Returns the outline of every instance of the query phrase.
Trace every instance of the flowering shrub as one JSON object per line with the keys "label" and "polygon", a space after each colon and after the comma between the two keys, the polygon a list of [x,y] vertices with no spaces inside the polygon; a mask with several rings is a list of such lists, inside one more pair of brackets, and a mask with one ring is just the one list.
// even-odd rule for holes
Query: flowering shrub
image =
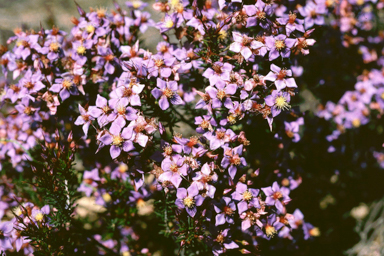
{"label": "flowering shrub", "polygon": [[[371,28],[364,17],[371,15],[366,6],[382,10],[383,3],[355,2],[309,1],[302,5],[289,1],[197,1],[177,0],[156,2],[152,7],[165,15],[156,23],[144,9],[148,4],[135,0],[108,12],[102,8],[85,11],[78,5],[79,17],[71,19],[74,25],[69,34],[56,28],[25,31],[17,30],[1,50],[1,60],[4,76],[0,130],[1,141],[0,160],[4,180],[0,185],[0,195],[5,199],[0,205],[0,252],[27,255],[151,255],[159,250],[165,255],[180,253],[188,255],[261,254],[281,248],[298,249],[297,244],[320,235],[319,229],[304,220],[305,211],[290,207],[291,194],[301,183],[300,151],[301,131],[307,122],[298,108],[291,106],[298,103],[297,95],[303,64],[313,62],[310,52],[318,39],[311,36],[319,25],[327,26],[325,17],[332,13],[335,17],[330,22],[345,37],[344,46],[358,45],[365,63],[375,62],[375,66],[356,82],[356,91],[346,92],[338,104],[329,103],[317,114],[347,129],[366,124],[370,121],[368,107],[381,111],[383,102],[383,74],[377,66],[383,64],[383,57],[374,59],[370,46],[380,47],[380,40],[365,35]],[[156,45],[156,54],[144,49],[138,39],[150,27],[155,27],[164,39]],[[85,215],[81,203],[84,198],[99,206],[98,210],[87,209]],[[340,133],[340,128],[326,138],[330,141],[336,139]],[[359,20],[348,20],[353,12]],[[335,146],[329,145],[328,152],[335,151]]]}

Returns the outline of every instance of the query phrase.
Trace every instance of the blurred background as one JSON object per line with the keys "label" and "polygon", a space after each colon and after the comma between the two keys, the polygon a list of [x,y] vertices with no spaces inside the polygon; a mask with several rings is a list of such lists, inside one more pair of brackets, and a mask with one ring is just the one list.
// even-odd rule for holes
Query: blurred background
{"label": "blurred background", "polygon": [[[36,30],[40,28],[40,24],[45,28],[50,28],[54,25],[64,31],[69,32],[73,25],[70,19],[74,16],[78,18],[78,14],[75,1],[71,0],[0,0],[0,43],[4,44],[9,37],[13,35],[13,30],[18,27],[31,29],[32,28]],[[84,10],[88,11],[90,7],[94,8],[101,7],[106,8],[110,12],[113,8],[113,0],[78,0],[76,1]],[[149,28],[148,30],[142,38],[151,51],[156,47],[156,42],[160,41],[161,39],[155,28]],[[155,21],[160,19],[160,13],[154,12],[150,4],[146,9],[146,11],[150,12],[152,17]],[[124,7],[126,0],[116,0],[116,2]],[[155,2],[153,0],[143,1],[149,3]]]}

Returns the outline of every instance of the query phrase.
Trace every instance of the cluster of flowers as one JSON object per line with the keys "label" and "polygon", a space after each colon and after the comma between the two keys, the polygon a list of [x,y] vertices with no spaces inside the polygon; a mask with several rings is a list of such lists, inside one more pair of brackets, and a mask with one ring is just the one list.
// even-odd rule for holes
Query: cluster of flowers
{"label": "cluster of flowers", "polygon": [[[261,238],[269,239],[276,235],[293,240],[291,229],[302,229],[306,238],[318,235],[318,230],[303,220],[303,216],[298,209],[293,215],[287,213],[286,206],[290,201],[290,188],[275,181],[271,186],[256,188],[253,181],[258,171],[247,173],[247,147],[251,144],[240,126],[256,122],[259,115],[266,119],[271,130],[274,118],[290,109],[290,103],[297,87],[290,64],[297,55],[307,55],[315,40],[309,38],[315,25],[323,25],[328,1],[309,1],[305,6],[291,7],[260,0],[250,5],[237,1],[207,1],[202,4],[197,1],[172,1],[154,3],[154,9],[165,13],[164,19],[156,24],[143,9],[147,5],[139,1],[127,2],[128,12],[116,4],[116,10],[111,15],[101,8],[87,13],[79,7],[80,19],[73,18],[74,26],[69,36],[57,29],[24,32],[18,29],[8,43],[16,43],[11,51],[2,50],[1,59],[4,75],[12,74],[12,82],[6,83],[1,100],[7,102],[8,115],[1,118],[1,138],[0,161],[10,161],[19,171],[23,170],[23,161],[30,160],[28,150],[34,148],[37,141],[49,135],[49,129],[44,126],[52,121],[63,131],[73,123],[83,128],[85,147],[98,144],[97,152],[107,149],[112,159],[120,165],[114,169],[115,163],[104,166],[95,162],[94,169],[85,172],[79,189],[87,196],[96,196],[96,202],[106,207],[110,204],[119,203],[103,186],[104,178],[99,176],[99,171],[104,168],[112,180],[133,181],[134,190],[127,204],[140,204],[154,190],[144,181],[150,172],[157,178],[150,185],[174,198],[178,219],[189,218],[211,234],[202,237],[217,255],[240,246],[235,241],[244,237],[231,238],[231,233],[241,230],[246,238],[250,235],[251,244],[256,246]],[[159,29],[165,41],[158,43],[156,55],[141,48],[137,40],[139,32],[143,33],[150,25]],[[175,118],[187,123],[189,118],[178,111],[193,112],[195,135],[188,138],[173,132]],[[304,120],[285,123],[285,133],[294,143],[300,139],[298,132]],[[126,251],[127,247],[115,248],[116,240],[102,241],[104,245],[120,252]],[[7,238],[0,249],[9,249],[12,242]],[[74,105],[78,105],[79,116],[71,116]],[[133,233],[126,227],[121,227],[121,234]],[[241,248],[241,253],[250,253],[249,249]],[[42,209],[41,215],[50,213]],[[117,244],[128,243],[124,239]]]}
{"label": "cluster of flowers", "polygon": [[[364,73],[357,77],[357,81],[353,90],[345,92],[337,103],[328,101],[323,107],[321,105],[317,115],[327,120],[332,120],[336,125],[336,129],[326,138],[330,142],[337,139],[347,129],[354,129],[366,124],[373,118],[379,119],[382,115],[384,104],[384,49],[382,45],[382,35],[378,34],[373,27],[373,21],[372,17],[374,9],[375,10],[384,8],[383,2],[357,1],[342,1],[335,12],[342,17],[338,20],[341,24],[336,24],[344,37],[344,46],[348,47],[352,45],[356,45],[366,66]],[[333,146],[329,146],[328,152],[333,152],[337,149]],[[366,36],[368,32],[370,36]]]}
{"label": "cluster of flowers", "polygon": [[17,252],[22,251],[24,255],[30,255],[33,251],[33,247],[29,244],[31,241],[28,237],[23,235],[23,231],[27,230],[47,228],[51,228],[49,215],[51,213],[49,205],[46,205],[40,208],[36,206],[32,203],[27,202],[13,209],[13,212],[15,216],[11,221],[5,221],[0,223],[0,249],[3,250],[11,249],[15,248]]}

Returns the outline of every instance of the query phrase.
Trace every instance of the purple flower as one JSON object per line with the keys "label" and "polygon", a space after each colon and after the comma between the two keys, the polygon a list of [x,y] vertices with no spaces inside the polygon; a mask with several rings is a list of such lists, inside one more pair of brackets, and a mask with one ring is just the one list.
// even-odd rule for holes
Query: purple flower
{"label": "purple flower", "polygon": [[117,126],[124,127],[126,124],[126,120],[131,121],[136,120],[137,118],[137,110],[131,107],[127,107],[129,101],[126,97],[121,99],[113,102],[113,105],[111,100],[110,99],[110,104],[111,104],[114,110],[111,114],[109,114],[107,118],[108,122],[114,122],[111,124],[119,125]]}
{"label": "purple flower", "polygon": [[226,169],[228,168],[228,173],[233,180],[235,176],[237,171],[237,167],[241,165],[246,166],[247,164],[245,160],[245,158],[241,157],[243,149],[243,144],[232,149],[230,148],[224,148],[224,156],[221,162],[221,166]]}
{"label": "purple flower", "polygon": [[305,7],[300,6],[298,9],[300,13],[304,18],[305,16],[305,27],[306,29],[311,28],[314,24],[319,25],[323,25],[324,23],[324,15],[326,12],[326,7],[324,2],[320,2],[317,4],[312,1],[308,1]]}
{"label": "purple flower", "polygon": [[289,69],[282,69],[279,67],[273,64],[271,64],[270,69],[271,67],[271,71],[268,73],[269,74],[263,78],[267,80],[274,82],[278,91],[280,91],[286,87],[291,88],[297,88],[296,82],[295,82],[294,78],[285,78],[288,76],[292,76],[292,71]]}
{"label": "purple flower", "polygon": [[360,81],[355,84],[355,90],[359,92],[360,94],[359,101],[360,99],[363,103],[368,104],[371,102],[372,98],[372,96],[376,93],[377,89],[372,85],[371,81]]}
{"label": "purple flower", "polygon": [[1,222],[0,225],[0,251],[13,248],[11,239],[9,236],[13,229],[13,225],[12,221],[7,221],[9,222]]}
{"label": "purple flower", "polygon": [[246,184],[239,182],[238,182],[236,186],[236,189],[232,196],[233,199],[240,202],[237,205],[239,214],[240,214],[249,209],[253,207],[258,208],[260,208],[259,200],[257,197],[259,193],[259,189],[248,188]]}
{"label": "purple flower", "polygon": [[297,15],[295,13],[291,13],[287,16],[280,18],[275,19],[282,25],[285,25],[286,31],[286,35],[289,36],[290,34],[296,30],[301,32],[304,33],[305,33],[304,26],[303,27],[304,21],[305,20],[297,19]]}
{"label": "purple flower", "polygon": [[280,222],[278,218],[277,218],[275,214],[273,214],[268,217],[267,222],[265,225],[265,233],[268,238],[273,238],[277,233],[284,225],[284,224]]}
{"label": "purple flower", "polygon": [[292,229],[297,229],[304,224],[304,216],[300,210],[298,209],[296,209],[293,213],[293,219],[291,219],[290,218],[289,223]]}
{"label": "purple flower", "polygon": [[33,35],[30,35],[20,38],[16,44],[14,51],[15,54],[17,58],[21,58],[24,60],[31,56],[33,50],[40,52],[41,47],[38,42],[40,36],[37,34]]}
{"label": "purple flower", "polygon": [[276,181],[275,181],[271,187],[262,188],[262,190],[266,196],[266,205],[273,206],[273,205],[277,208],[280,213],[284,213],[284,205],[282,204],[287,204],[287,203],[292,200],[289,198],[289,194],[290,190],[285,187],[281,187],[281,189]]}
{"label": "purple flower", "polygon": [[139,144],[142,148],[146,147],[147,143],[149,139],[149,136],[144,134],[144,131],[146,134],[150,134],[155,133],[156,129],[153,123],[149,122],[147,122],[145,118],[142,116],[138,116],[138,118],[130,123],[127,128],[128,128],[128,132],[127,136],[134,142]]}
{"label": "purple flower", "polygon": [[34,73],[33,74],[31,70],[28,70],[25,74],[23,78],[21,78],[19,82],[23,87],[20,93],[21,95],[25,95],[29,97],[34,101],[34,98],[29,95],[31,94],[35,94],[42,89],[46,87],[45,86],[41,81],[42,79],[42,75],[40,71],[38,71]]}
{"label": "purple flower", "polygon": [[319,236],[320,234],[320,232],[318,228],[313,226],[312,224],[305,222],[307,223],[303,223],[304,239],[306,240],[310,238],[311,237]]}
{"label": "purple flower", "polygon": [[204,191],[202,193],[203,198],[207,196],[211,198],[214,198],[216,187],[208,183],[212,182],[216,182],[218,178],[218,175],[213,170],[213,166],[207,163],[206,163],[201,167],[201,171],[195,173],[196,177],[193,177],[193,180],[197,185],[200,191]]}
{"label": "purple flower", "polygon": [[77,88],[70,79],[66,78],[60,78],[55,80],[55,84],[52,85],[49,90],[56,93],[59,93],[60,97],[62,100],[63,101],[67,99],[71,95],[79,95],[78,90]]}
{"label": "purple flower", "polygon": [[176,58],[172,57],[168,57],[159,54],[152,56],[147,62],[147,66],[149,70],[149,75],[155,77],[160,76],[165,78],[169,78],[172,74],[173,69],[178,69],[178,65],[174,65]]}
{"label": "purple flower", "polygon": [[241,53],[243,57],[247,60],[251,57],[252,53],[252,50],[260,48],[264,46],[264,44],[249,37],[245,35],[242,35],[238,32],[233,32],[233,35],[234,41],[230,46],[229,50],[230,50],[237,53]]}
{"label": "purple flower", "polygon": [[158,179],[160,182],[169,181],[177,188],[178,188],[182,180],[181,175],[186,176],[187,174],[187,170],[188,166],[184,163],[184,158],[179,155],[175,155],[171,157],[173,158],[166,158],[162,161],[161,165],[161,169],[165,172],[160,175]]}
{"label": "purple flower", "polygon": [[211,150],[215,150],[223,146],[227,143],[233,140],[237,137],[235,133],[230,129],[226,130],[225,128],[220,128],[213,132],[208,132],[204,134],[204,138],[205,137],[209,140],[210,144],[210,148]]}
{"label": "purple flower", "polygon": [[236,206],[234,202],[228,197],[222,197],[221,202],[214,205],[214,209],[217,214],[215,218],[215,226],[222,225],[226,223],[233,224],[234,222],[234,217],[233,219],[236,210]]}
{"label": "purple flower", "polygon": [[41,48],[40,53],[45,54],[46,54],[49,60],[53,62],[53,61],[57,60],[60,56],[64,56],[63,55],[61,48],[61,44],[59,40],[58,42],[58,39],[54,37],[50,38],[52,39],[49,39],[44,42],[44,47]]}
{"label": "purple flower", "polygon": [[75,60],[78,65],[82,66],[87,62],[87,58],[85,55],[87,54],[87,50],[92,48],[93,46],[93,41],[89,39],[83,42],[77,41],[73,42],[72,46],[73,48],[73,52],[72,56],[73,60]]}
{"label": "purple flower", "polygon": [[215,120],[212,116],[208,115],[204,115],[202,118],[201,116],[195,117],[195,124],[198,125],[198,129],[197,127],[196,130],[198,133],[203,133],[207,130],[209,131],[213,131],[213,126],[217,126],[217,124]]}
{"label": "purple flower", "polygon": [[147,31],[148,27],[153,27],[156,25],[155,23],[151,18],[150,20],[151,14],[148,12],[134,11],[136,18],[134,21],[134,25],[138,27],[139,27],[141,33],[145,33]]}
{"label": "purple flower", "polygon": [[77,119],[76,118],[75,125],[80,125],[84,126],[82,128],[86,136],[87,136],[88,130],[91,123],[94,119],[99,117],[102,113],[102,112],[99,108],[92,106],[89,107],[87,112],[79,103],[79,107],[80,115]]}
{"label": "purple flower", "polygon": [[44,205],[40,210],[38,209],[32,209],[32,213],[31,215],[33,219],[37,222],[42,222],[44,220],[44,216],[49,214],[50,213],[50,209],[49,205]]}
{"label": "purple flower", "polygon": [[123,58],[128,58],[126,57],[133,58],[138,58],[138,56],[143,53],[144,53],[144,50],[139,48],[139,41],[136,41],[136,42],[133,46],[127,45],[122,46],[119,48],[122,53],[123,54],[119,57],[122,59]]}
{"label": "purple flower", "polygon": [[182,188],[178,188],[177,191],[177,198],[175,202],[175,203],[179,208],[183,209],[185,208],[187,212],[192,218],[196,215],[197,211],[196,205],[197,206],[201,206],[204,200],[204,199],[200,194],[199,196],[199,191],[197,185],[193,183],[187,188],[189,189]]}
{"label": "purple flower", "polygon": [[298,38],[295,44],[296,49],[301,51],[302,54],[305,55],[309,54],[309,51],[308,46],[312,46],[317,42],[313,39],[308,39],[304,37],[300,37],[302,38]]}
{"label": "purple flower", "polygon": [[269,54],[269,60],[271,61],[277,58],[281,55],[281,57],[286,58],[290,57],[291,49],[295,44],[296,43],[296,39],[287,38],[287,36],[282,34],[275,36],[270,36],[265,38],[266,44],[270,51]]}
{"label": "purple flower", "polygon": [[223,83],[224,85],[223,81],[229,81],[230,79],[230,74],[232,70],[233,66],[229,63],[215,62],[212,66],[212,68],[207,68],[203,74],[203,76],[209,79],[210,83],[211,86],[215,85],[219,82]]}
{"label": "purple flower", "polygon": [[6,91],[4,98],[6,98],[10,99],[12,103],[15,103],[20,97],[21,99],[21,92],[23,88],[21,85],[17,84],[11,84]]}
{"label": "purple flower", "polygon": [[94,188],[96,188],[98,185],[97,181],[100,181],[99,172],[97,168],[94,169],[90,171],[84,171],[83,177],[83,181],[78,189],[78,191],[84,192],[88,198],[89,197],[90,197],[93,192]]}
{"label": "purple flower", "polygon": [[230,239],[229,228],[221,231],[216,231],[214,235],[215,238],[213,240],[214,244],[212,248],[212,251],[215,256],[226,252],[227,249],[235,249],[239,247],[235,242]]}
{"label": "purple flower", "polygon": [[272,5],[268,4],[269,5],[265,4],[262,0],[257,0],[256,4],[252,5],[244,5],[244,7],[243,8],[248,16],[246,28],[259,25],[261,27],[267,31],[270,27],[272,23],[268,18],[273,13],[273,9]]}
{"label": "purple flower", "polygon": [[157,26],[158,29],[160,29],[160,32],[163,33],[170,30],[171,29],[177,27],[179,22],[178,20],[177,13],[172,13],[174,14],[169,15],[166,13],[163,21],[158,23]]}
{"label": "purple flower", "polygon": [[[98,94],[97,96],[96,103],[96,107],[100,109],[101,111],[101,112],[97,119],[99,126],[101,127],[105,126],[108,122],[108,118],[111,113],[113,112],[113,108],[111,103],[108,104],[108,100]],[[91,116],[96,116],[97,113],[95,113]],[[92,111],[96,111],[93,107],[92,110]]]}
{"label": "purple flower", "polygon": [[268,95],[265,99],[265,103],[270,107],[271,107],[272,116],[274,117],[280,114],[282,110],[288,110],[290,107],[289,103],[290,101],[290,97],[289,93],[285,92],[279,92],[275,90],[274,90],[271,95]]}
{"label": "purple flower", "polygon": [[116,92],[115,93],[118,98],[127,98],[129,103],[133,106],[141,106],[141,102],[139,94],[141,93],[145,86],[144,84],[140,84],[138,83],[133,79],[127,84],[125,84],[116,88],[117,89],[112,92]]}
{"label": "purple flower", "polygon": [[214,86],[209,86],[205,89],[206,91],[209,95],[212,100],[212,109],[216,109],[221,107],[223,103],[222,103],[224,100],[224,106],[229,109],[233,109],[233,104],[230,96],[235,94],[237,89],[237,85],[235,84],[229,84],[227,85],[222,81],[216,83],[217,90]]}
{"label": "purple flower", "polygon": [[128,166],[125,164],[120,164],[119,166],[114,169],[111,173],[111,179],[122,179],[120,180],[125,181],[129,178],[129,174],[127,173],[128,169]]}
{"label": "purple flower", "polygon": [[298,120],[292,122],[288,122],[284,121],[285,131],[285,132],[289,138],[291,138],[293,142],[298,142],[300,139],[299,131],[300,125],[302,125],[304,124],[304,120],[301,116]]}
{"label": "purple flower", "polygon": [[167,81],[167,82],[159,78],[157,80],[157,87],[159,88],[154,88],[151,93],[156,99],[160,98],[159,103],[160,109],[165,110],[169,108],[169,101],[174,105],[181,105],[184,103],[180,96],[177,94],[178,86],[177,82],[175,81]]}
{"label": "purple flower", "polygon": [[261,228],[264,226],[260,219],[262,216],[267,214],[267,212],[265,212],[265,206],[261,206],[261,207],[254,210],[249,210],[245,211],[241,214],[240,215],[241,220],[242,218],[241,229],[244,231],[250,228],[251,226],[256,225],[260,228]]}
{"label": "purple flower", "polygon": [[103,67],[106,73],[111,75],[114,73],[115,69],[114,65],[116,57],[114,55],[111,49],[106,47],[101,46],[97,46],[97,51],[100,56],[99,55],[96,59],[96,66],[93,68],[96,70],[101,70]]}
{"label": "purple flower", "polygon": [[185,154],[190,154],[195,148],[196,145],[198,145],[199,140],[197,136],[191,136],[190,139],[184,138],[182,138],[174,137],[174,140],[179,144],[183,146],[183,150]]}
{"label": "purple flower", "polygon": [[42,120],[39,114],[39,108],[36,108],[32,106],[32,103],[29,97],[24,97],[19,104],[16,105],[15,108],[19,113],[20,118],[25,121],[30,121],[31,119],[37,121],[42,121]]}
{"label": "purple flower", "polygon": [[108,134],[108,132],[104,135],[99,138],[100,141],[105,145],[111,145],[110,149],[110,153],[112,158],[113,159],[117,158],[121,153],[121,151],[127,152],[131,151],[135,149],[131,140],[128,139],[130,139],[129,128],[124,128],[121,133],[122,128],[117,125],[112,124]]}

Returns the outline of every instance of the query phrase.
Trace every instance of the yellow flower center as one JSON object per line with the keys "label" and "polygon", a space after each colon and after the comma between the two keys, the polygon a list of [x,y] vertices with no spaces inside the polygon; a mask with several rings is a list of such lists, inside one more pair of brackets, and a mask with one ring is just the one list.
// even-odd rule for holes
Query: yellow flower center
{"label": "yellow flower center", "polygon": [[289,186],[290,182],[289,179],[285,178],[282,180],[282,185],[286,187]]}
{"label": "yellow flower center", "polygon": [[38,213],[37,213],[35,217],[36,221],[40,221],[39,222],[43,220],[44,215],[40,212]]}
{"label": "yellow flower center", "polygon": [[126,113],[126,108],[122,105],[119,104],[117,108],[117,110],[118,114],[123,115]]}
{"label": "yellow flower center", "polygon": [[77,53],[82,55],[86,52],[86,48],[82,45],[77,48]]}
{"label": "yellow flower center", "polygon": [[57,52],[60,46],[57,42],[52,42],[49,47],[51,51],[56,52]]}
{"label": "yellow flower center", "polygon": [[119,167],[119,171],[120,173],[124,173],[128,170],[128,166],[125,164],[120,164]]}
{"label": "yellow flower center", "polygon": [[111,194],[105,193],[102,195],[103,200],[107,203],[111,201],[112,199],[113,198],[109,195]]}
{"label": "yellow flower center", "polygon": [[259,19],[264,20],[265,20],[266,16],[266,13],[262,11],[258,11],[257,14],[256,14]]}
{"label": "yellow flower center", "polygon": [[352,125],[357,128],[358,127],[359,127],[361,123],[360,120],[361,119],[356,118],[352,121]]}
{"label": "yellow flower center", "polygon": [[86,27],[86,31],[89,33],[93,33],[95,31],[95,27],[93,25],[89,25]]}
{"label": "yellow flower center", "polygon": [[112,109],[108,106],[107,105],[103,107],[102,110],[104,113],[108,113],[111,112]]}
{"label": "yellow flower center", "polygon": [[246,201],[250,201],[253,197],[252,193],[250,191],[246,190],[243,194],[243,200]]}
{"label": "yellow flower center", "polygon": [[266,230],[266,234],[267,236],[272,238],[277,233],[276,229],[272,226],[271,225],[267,225],[265,229]]}
{"label": "yellow flower center", "polygon": [[221,100],[226,96],[226,94],[224,90],[219,90],[217,93],[217,98]]}
{"label": "yellow flower center", "polygon": [[171,146],[165,146],[163,149],[165,154],[169,156],[172,154],[173,150]]}
{"label": "yellow flower center", "polygon": [[163,96],[164,94],[167,98],[171,98],[174,94],[174,93],[171,89],[167,88],[163,91]]}
{"label": "yellow flower center", "polygon": [[225,132],[223,131],[217,131],[216,134],[217,139],[224,139],[225,135]]}
{"label": "yellow flower center", "polygon": [[294,23],[297,17],[298,16],[294,13],[290,13],[289,15],[289,19],[288,23],[292,23],[290,24]]}
{"label": "yellow flower center", "polygon": [[227,118],[228,122],[232,123],[230,124],[235,124],[236,122],[236,116],[232,115],[229,115]]}
{"label": "yellow flower center", "polygon": [[200,125],[201,128],[206,129],[208,128],[210,124],[208,120],[203,120],[201,124]]}
{"label": "yellow flower center", "polygon": [[320,232],[319,228],[315,227],[316,228],[312,228],[309,232],[309,234],[312,236],[316,236],[314,237],[320,236]]}
{"label": "yellow flower center", "polygon": [[146,206],[146,205],[145,201],[141,198],[138,199],[136,204],[137,208],[141,208],[145,206]]}
{"label": "yellow flower center", "polygon": [[183,4],[180,3],[174,6],[175,11],[179,13],[183,13],[184,12],[184,8]]}
{"label": "yellow flower center", "polygon": [[142,4],[141,1],[133,1],[132,4],[133,8],[138,9],[136,8],[140,8]]}
{"label": "yellow flower center", "polygon": [[33,111],[32,110],[30,107],[25,107],[24,112],[26,115],[31,115]]}
{"label": "yellow flower center", "polygon": [[18,216],[22,215],[23,213],[20,207],[15,210],[15,214]]}
{"label": "yellow flower center", "polygon": [[168,19],[164,24],[165,27],[168,28],[172,28],[174,26],[174,22],[172,20]]}
{"label": "yellow flower center", "polygon": [[103,18],[107,15],[105,15],[107,10],[106,8],[100,7],[101,8],[97,8],[96,12],[98,17],[101,18]]}
{"label": "yellow flower center", "polygon": [[183,199],[183,201],[184,205],[188,208],[192,208],[195,204],[195,200],[191,197],[187,197]]}
{"label": "yellow flower center", "polygon": [[178,0],[170,0],[169,3],[169,4],[171,7],[175,7],[176,5],[180,4],[180,1]]}
{"label": "yellow flower center", "polygon": [[112,144],[118,146],[120,146],[123,141],[123,138],[119,135],[115,136],[113,136],[113,139]]}
{"label": "yellow flower center", "polygon": [[161,59],[156,60],[154,61],[155,65],[155,66],[160,67],[163,65],[164,65],[164,61]]}
{"label": "yellow flower center", "polygon": [[280,199],[284,196],[283,195],[279,190],[277,193],[276,191],[273,195],[273,198],[276,200]]}
{"label": "yellow flower center", "polygon": [[381,95],[381,97],[384,101],[384,91]]}
{"label": "yellow flower center", "polygon": [[284,48],[285,48],[285,44],[283,40],[277,40],[276,39],[275,44],[276,49],[280,51],[281,50]]}
{"label": "yellow flower center", "polygon": [[219,243],[223,243],[225,238],[221,233],[216,237],[216,241]]}
{"label": "yellow flower center", "polygon": [[278,96],[277,98],[276,96],[275,102],[275,106],[280,109],[289,109],[290,107],[290,106],[286,100],[286,98],[282,96]]}
{"label": "yellow flower center", "polygon": [[72,84],[73,83],[69,80],[66,79],[62,81],[62,86],[63,88],[68,90],[69,89],[71,88]]}
{"label": "yellow flower center", "polygon": [[220,29],[219,35],[218,39],[219,37],[219,40],[224,40],[227,36],[227,31],[226,31],[222,29],[221,31]]}
{"label": "yellow flower center", "polygon": [[170,167],[170,170],[173,172],[177,172],[178,170],[178,168],[177,164],[173,163],[172,163]]}

